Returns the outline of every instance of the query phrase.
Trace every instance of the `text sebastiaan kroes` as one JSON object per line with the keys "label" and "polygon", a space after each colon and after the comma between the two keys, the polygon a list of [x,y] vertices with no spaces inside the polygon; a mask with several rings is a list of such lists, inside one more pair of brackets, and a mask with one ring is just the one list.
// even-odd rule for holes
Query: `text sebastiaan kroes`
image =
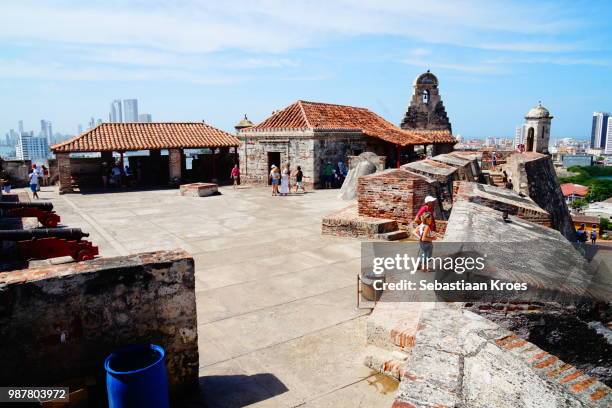
{"label": "text sebastiaan kroes", "polygon": [[[390,257],[374,257],[372,264],[372,272],[377,276],[381,276],[388,272],[406,272],[412,275],[419,271],[450,271],[460,275],[471,272],[482,272],[486,269],[485,257],[435,257],[427,258],[410,256],[406,254],[398,254]],[[395,282],[386,282],[382,280],[377,280],[373,282],[375,290],[408,291],[525,291],[529,288],[526,282],[504,282],[498,279],[493,279],[483,282],[472,282],[462,279],[451,282],[427,279],[414,280],[402,279]]]}

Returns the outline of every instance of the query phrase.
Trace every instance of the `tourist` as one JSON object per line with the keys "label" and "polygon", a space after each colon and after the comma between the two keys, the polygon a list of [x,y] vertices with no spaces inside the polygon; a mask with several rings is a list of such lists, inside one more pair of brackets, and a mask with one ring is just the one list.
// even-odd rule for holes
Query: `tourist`
{"label": "tourist", "polygon": [[280,191],[280,195],[283,196],[287,196],[290,191],[289,179],[290,175],[289,164],[286,164],[283,169],[281,178]]}
{"label": "tourist", "polygon": [[107,162],[102,162],[101,167],[101,175],[103,187],[106,188],[108,187],[108,182],[109,170]]}
{"label": "tourist", "polygon": [[127,185],[131,187],[132,186],[133,176],[132,172],[128,164],[124,168],[125,181]]}
{"label": "tourist", "polygon": [[277,166],[272,164],[271,168],[270,177],[272,188],[272,196],[274,196],[278,195],[278,189],[281,177],[280,172]]}
{"label": "tourist", "polygon": [[324,166],[322,176],[323,174],[324,188],[330,189],[328,188],[332,188],[333,174],[333,168],[331,162],[327,162]]}
{"label": "tourist", "polygon": [[585,228],[585,224],[583,223],[576,232],[577,242],[579,243],[583,243],[587,242],[588,238],[586,229]]}
{"label": "tourist", "polygon": [[236,188],[239,183],[240,174],[240,170],[238,166],[238,164],[235,164],[231,171],[231,177],[233,181],[233,188],[236,189]]}
{"label": "tourist", "polygon": [[296,177],[295,175],[296,180],[295,191],[297,193],[299,188],[301,188],[303,192],[304,193],[305,193],[305,189],[303,185],[303,173],[300,166],[297,166]]}
{"label": "tourist", "polygon": [[597,225],[595,224],[592,225],[592,230],[590,234],[591,242],[591,244],[595,245],[597,238]]}
{"label": "tourist", "polygon": [[492,169],[495,170],[496,170],[497,162],[497,157],[496,152],[493,152],[492,155]]}
{"label": "tourist", "polygon": [[435,205],[437,199],[433,197],[428,195],[425,199],[423,204],[418,211],[414,220],[414,224],[419,225],[422,221],[422,216],[426,213],[430,213],[432,221],[430,227],[431,231],[436,232],[436,227],[435,218],[433,217]]}
{"label": "tourist", "polygon": [[513,184],[511,179],[508,179],[506,183],[505,182],[505,187],[510,190],[513,190]]}
{"label": "tourist", "polygon": [[49,184],[49,172],[48,168],[44,165],[42,165],[42,174],[43,178],[42,179],[42,183],[44,186],[48,186]]}
{"label": "tourist", "polygon": [[111,171],[111,182],[118,187],[122,186],[121,185],[121,177],[122,173],[120,168],[118,164],[115,163]]}
{"label": "tourist", "polygon": [[421,223],[415,230],[415,234],[419,239],[419,249],[418,256],[422,261],[420,270],[424,271],[428,271],[427,263],[427,259],[431,258],[433,253],[433,245],[432,241],[436,239],[436,234],[432,227],[434,220],[431,212],[424,212],[421,217]]}
{"label": "tourist", "polygon": [[38,182],[37,187],[38,191],[40,191],[41,183],[43,179],[43,174],[42,167],[35,164],[34,163],[33,167],[37,174],[38,178]]}
{"label": "tourist", "polygon": [[29,175],[29,182],[30,188],[35,199],[39,199],[39,197],[37,193],[39,188],[39,174],[36,170],[36,166],[35,163],[32,167],[32,171]]}

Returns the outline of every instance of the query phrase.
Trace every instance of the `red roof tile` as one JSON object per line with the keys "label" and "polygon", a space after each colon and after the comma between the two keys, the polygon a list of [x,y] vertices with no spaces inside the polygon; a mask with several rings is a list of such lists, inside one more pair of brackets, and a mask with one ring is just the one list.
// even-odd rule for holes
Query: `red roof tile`
{"label": "red roof tile", "polygon": [[570,183],[565,183],[560,185],[562,192],[565,197],[573,195],[583,197],[587,195],[588,191],[588,187],[582,185]]}
{"label": "red roof tile", "polygon": [[237,138],[228,133],[201,122],[190,122],[188,123],[103,123],[85,132],[80,135],[51,147],[54,153],[117,151],[125,151],[174,148],[212,148],[238,146],[239,142]]}
{"label": "red roof tile", "polygon": [[408,130],[399,128],[378,115],[365,108],[341,105],[303,101],[298,101],[277,112],[262,122],[252,127],[243,130],[242,133],[246,134],[263,131],[296,130],[335,131],[359,131],[369,136],[376,137],[395,144],[406,145],[414,145],[438,143],[456,143],[456,140],[449,131],[417,130]]}

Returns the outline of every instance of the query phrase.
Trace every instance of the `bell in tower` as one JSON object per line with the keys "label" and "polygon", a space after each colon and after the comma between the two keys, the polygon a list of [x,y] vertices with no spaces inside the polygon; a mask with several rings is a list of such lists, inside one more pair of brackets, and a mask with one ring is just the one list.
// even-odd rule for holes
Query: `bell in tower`
{"label": "bell in tower", "polygon": [[447,130],[451,133],[451,123],[450,123],[439,93],[437,77],[429,71],[420,75],[416,78],[413,84],[413,92],[410,104],[400,126],[404,129],[429,130]]}

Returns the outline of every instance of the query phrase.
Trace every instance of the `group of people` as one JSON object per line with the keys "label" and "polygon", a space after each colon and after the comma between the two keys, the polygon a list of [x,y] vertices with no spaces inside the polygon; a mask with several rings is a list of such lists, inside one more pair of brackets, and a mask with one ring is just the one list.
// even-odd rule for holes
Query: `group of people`
{"label": "group of people", "polygon": [[[289,164],[284,165],[282,170],[273,164],[270,173],[269,177],[272,188],[272,196],[287,196],[291,190],[291,172]],[[301,166],[297,166],[295,173],[295,192],[296,194],[300,188],[304,193],[306,192],[303,183],[304,175],[302,171]]]}
{"label": "group of people", "polygon": [[103,162],[101,166],[101,176],[104,189],[111,185],[117,187],[131,185],[133,181],[133,174],[128,164],[122,168],[120,162],[115,162],[111,168],[107,162]]}
{"label": "group of people", "polygon": [[345,162],[340,161],[334,166],[328,161],[323,165],[321,173],[321,178],[323,181],[323,187],[327,189],[334,188],[339,188],[343,183],[348,173],[348,169],[344,163]]}
{"label": "group of people", "polygon": [[37,166],[36,164],[32,164],[32,167],[28,177],[29,177],[29,185],[34,198],[39,200],[38,191],[40,191],[40,186],[43,185],[45,186],[49,184],[49,171],[45,165]]}
{"label": "group of people", "polygon": [[586,243],[590,240],[593,245],[595,244],[598,236],[597,225],[595,224],[592,225],[592,229],[590,233],[586,230],[586,225],[583,223],[576,231],[576,239],[578,243]]}

